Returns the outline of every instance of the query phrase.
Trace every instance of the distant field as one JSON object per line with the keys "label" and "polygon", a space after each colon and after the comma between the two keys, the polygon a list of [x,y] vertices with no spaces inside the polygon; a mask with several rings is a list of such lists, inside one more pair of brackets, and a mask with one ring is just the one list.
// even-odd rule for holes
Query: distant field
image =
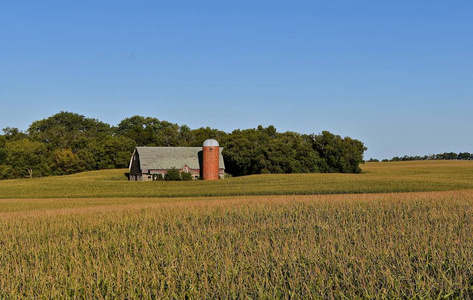
{"label": "distant field", "polygon": [[229,298],[356,299],[467,298],[473,296],[473,191],[434,192],[349,195],[263,196],[188,198],[28,199],[16,200],[17,206],[11,200],[0,200],[0,298],[77,298],[98,299],[113,298],[178,299]]}
{"label": "distant field", "polygon": [[434,191],[469,189],[473,189],[473,161],[426,161],[420,162],[367,163],[362,166],[363,174],[305,174],[275,175],[258,175],[226,179],[213,182],[198,181],[186,182],[128,182],[124,174],[128,170],[108,170],[89,172],[73,175],[42,178],[0,181],[0,198],[82,198],[115,197],[183,197],[218,196],[271,195],[293,195],[368,193]]}

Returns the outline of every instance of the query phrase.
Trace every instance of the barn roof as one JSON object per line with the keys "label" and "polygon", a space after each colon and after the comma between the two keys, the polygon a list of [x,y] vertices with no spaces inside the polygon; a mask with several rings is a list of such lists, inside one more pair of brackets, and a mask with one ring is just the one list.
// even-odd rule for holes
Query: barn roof
{"label": "barn roof", "polygon": [[[139,156],[141,170],[168,169],[174,168],[180,169],[186,165],[192,169],[200,169],[199,154],[202,150],[202,147],[136,147],[135,153],[137,152]],[[222,153],[223,148],[221,146],[220,149],[219,164],[220,168],[225,168]]]}

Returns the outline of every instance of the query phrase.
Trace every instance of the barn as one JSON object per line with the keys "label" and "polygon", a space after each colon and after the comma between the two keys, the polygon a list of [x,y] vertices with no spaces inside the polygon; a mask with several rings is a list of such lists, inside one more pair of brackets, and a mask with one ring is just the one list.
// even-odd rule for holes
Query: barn
{"label": "barn", "polygon": [[[129,168],[130,172],[129,181],[148,181],[157,180],[160,174],[163,178],[168,170],[174,168],[182,172],[187,172],[191,173],[193,179],[203,178],[204,151],[206,147],[204,142],[204,147],[136,147],[131,157]],[[218,169],[218,178],[223,178],[225,167],[222,154],[223,148],[218,147],[218,142],[215,153],[218,151],[218,157],[215,155],[215,164]]]}

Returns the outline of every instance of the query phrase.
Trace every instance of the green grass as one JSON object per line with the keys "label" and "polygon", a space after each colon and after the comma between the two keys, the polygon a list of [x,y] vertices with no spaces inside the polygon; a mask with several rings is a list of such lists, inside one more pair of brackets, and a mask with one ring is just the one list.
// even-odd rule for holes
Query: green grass
{"label": "green grass", "polygon": [[294,195],[361,193],[432,191],[473,189],[473,161],[428,161],[420,162],[367,163],[362,166],[363,174],[320,174],[260,175],[232,178],[211,182],[202,181],[180,182],[128,182],[124,174],[128,170],[106,170],[82,173],[73,175],[42,178],[0,181],[0,198],[86,198],[109,197],[183,197],[216,196],[267,195]]}

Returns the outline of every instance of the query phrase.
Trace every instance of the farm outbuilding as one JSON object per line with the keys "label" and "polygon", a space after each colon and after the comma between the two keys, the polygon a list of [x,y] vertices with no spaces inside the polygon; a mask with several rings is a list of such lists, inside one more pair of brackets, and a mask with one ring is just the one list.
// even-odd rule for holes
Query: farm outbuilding
{"label": "farm outbuilding", "polygon": [[[168,170],[174,168],[182,172],[189,172],[193,179],[203,178],[204,167],[203,163],[209,159],[204,159],[203,147],[136,147],[131,157],[129,168],[130,172],[129,181],[146,181],[157,180],[159,176],[164,177]],[[224,177],[224,173],[225,167],[222,154],[223,148],[215,147],[215,150],[219,155],[211,157],[216,161],[211,163],[212,168],[218,170],[218,176],[216,179]]]}

